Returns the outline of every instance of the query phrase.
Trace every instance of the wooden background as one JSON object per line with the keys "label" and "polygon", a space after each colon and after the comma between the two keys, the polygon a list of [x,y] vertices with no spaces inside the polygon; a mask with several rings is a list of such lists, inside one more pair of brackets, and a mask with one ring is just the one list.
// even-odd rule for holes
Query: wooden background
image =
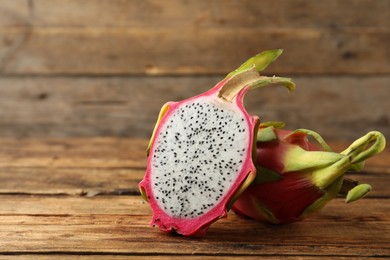
{"label": "wooden background", "polygon": [[342,0],[313,1],[291,0],[244,1],[228,0],[172,0],[168,1],[152,0],[13,0],[0,3],[0,137],[63,137],[118,136],[146,138],[150,136],[159,109],[167,100],[180,100],[208,89],[252,55],[265,49],[282,48],[286,51],[265,73],[292,77],[297,85],[297,93],[291,94],[279,87],[253,91],[246,100],[249,111],[260,116],[264,120],[284,121],[292,128],[310,128],[333,140],[352,140],[373,129],[379,130],[390,137],[390,0]]}

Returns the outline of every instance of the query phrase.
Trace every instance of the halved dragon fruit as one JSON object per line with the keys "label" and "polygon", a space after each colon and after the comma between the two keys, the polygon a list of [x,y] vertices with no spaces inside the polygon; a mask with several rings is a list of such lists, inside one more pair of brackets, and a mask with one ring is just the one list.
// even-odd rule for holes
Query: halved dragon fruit
{"label": "halved dragon fruit", "polygon": [[220,218],[226,216],[227,208],[231,207],[233,200],[251,183],[255,176],[256,170],[252,160],[258,126],[258,118],[248,114],[243,105],[243,97],[248,90],[272,84],[281,84],[293,91],[294,85],[290,79],[286,78],[260,76],[258,72],[264,69],[281,54],[282,50],[273,50],[263,52],[253,57],[243,64],[210,90],[204,93],[180,102],[169,102],[162,107],[148,149],[148,157],[147,168],[144,179],[138,184],[143,198],[149,202],[153,211],[152,226],[157,225],[162,230],[168,232],[173,231],[186,236],[192,235],[200,236],[205,234],[210,224]]}
{"label": "halved dragon fruit", "polygon": [[[353,143],[344,151],[340,153],[332,152],[330,148],[318,134],[310,130],[300,129],[293,131],[278,129],[279,125],[262,124],[257,134],[257,155],[256,159],[257,177],[235,202],[232,209],[237,213],[261,221],[266,221],[277,224],[288,223],[300,220],[323,207],[328,202],[336,197],[343,185],[349,189],[346,201],[351,202],[359,199],[372,189],[369,184],[362,184],[355,186],[355,182],[344,178],[346,171],[358,171],[363,169],[365,160],[381,152],[385,146],[385,138],[380,132],[374,131],[368,133]],[[318,143],[309,141],[308,136],[312,136]]]}

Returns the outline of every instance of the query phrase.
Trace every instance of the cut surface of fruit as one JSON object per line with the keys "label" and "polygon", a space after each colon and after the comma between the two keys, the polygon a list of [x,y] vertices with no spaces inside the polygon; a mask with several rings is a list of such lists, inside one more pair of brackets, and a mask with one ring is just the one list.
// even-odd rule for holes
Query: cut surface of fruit
{"label": "cut surface of fruit", "polygon": [[243,169],[244,163],[250,149],[250,137],[248,133],[252,130],[246,122],[246,118],[242,111],[235,109],[232,103],[221,102],[205,97],[183,103],[180,107],[172,108],[171,116],[165,121],[161,123],[161,128],[155,142],[151,154],[153,161],[151,168],[151,179],[154,186],[153,192],[159,207],[163,208],[167,214],[173,217],[192,218],[199,216],[207,212],[225,197],[231,184],[235,182],[238,174]]}

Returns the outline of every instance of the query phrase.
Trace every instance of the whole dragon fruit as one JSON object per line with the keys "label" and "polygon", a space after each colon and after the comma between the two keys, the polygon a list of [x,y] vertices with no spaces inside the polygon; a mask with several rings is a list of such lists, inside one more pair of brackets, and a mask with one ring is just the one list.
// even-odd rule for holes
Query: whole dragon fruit
{"label": "whole dragon fruit", "polygon": [[258,72],[264,69],[281,54],[281,50],[273,50],[263,52],[253,57],[243,64],[210,90],[197,96],[178,102],[167,102],[161,110],[147,151],[148,157],[146,173],[139,186],[143,198],[149,202],[153,212],[151,226],[157,225],[162,230],[168,232],[173,231],[186,236],[192,235],[199,236],[205,234],[210,224],[218,219],[225,216],[234,199],[251,183],[255,176],[256,170],[252,160],[258,127],[258,118],[248,114],[243,105],[243,97],[248,90],[272,84],[281,84],[293,91],[294,85],[290,79],[286,78],[260,76]]}
{"label": "whole dragon fruit", "polygon": [[[260,221],[266,221],[277,224],[288,223],[300,220],[309,214],[318,210],[335,197],[339,193],[342,186],[350,186],[346,201],[351,202],[361,198],[372,189],[367,183],[358,185],[343,177],[347,171],[358,171],[363,168],[365,160],[381,152],[385,146],[385,138],[380,132],[374,131],[368,133],[354,142],[344,151],[340,153],[332,152],[330,148],[318,134],[310,130],[300,129],[293,131],[279,129],[280,124],[262,124],[257,135],[257,154],[256,158],[257,176],[253,182],[236,201],[232,208],[235,212]],[[307,136],[312,136],[318,142],[311,142]]]}

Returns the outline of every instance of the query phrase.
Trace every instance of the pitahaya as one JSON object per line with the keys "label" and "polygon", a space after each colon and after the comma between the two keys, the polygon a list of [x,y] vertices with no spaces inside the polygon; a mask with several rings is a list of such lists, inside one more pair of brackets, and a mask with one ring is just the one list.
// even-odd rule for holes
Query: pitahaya
{"label": "pitahaya", "polygon": [[256,55],[243,64],[210,90],[204,93],[180,102],[168,102],[162,108],[148,148],[148,155],[147,168],[144,178],[139,185],[143,198],[149,202],[153,212],[151,226],[157,225],[162,230],[168,232],[173,231],[186,236],[192,235],[200,236],[205,234],[210,224],[220,218],[226,216],[227,208],[231,207],[232,202],[255,177],[256,170],[252,160],[258,126],[258,118],[248,114],[243,105],[243,97],[248,90],[272,84],[281,84],[293,91],[294,85],[290,79],[286,78],[260,76],[258,72],[264,69],[281,54],[281,50],[271,50]]}
{"label": "pitahaya", "polygon": [[[318,134],[312,131],[301,129],[293,131],[278,129],[281,125],[262,124],[257,134],[257,154],[256,158],[257,176],[253,182],[236,201],[232,208],[235,212],[260,221],[266,221],[277,224],[288,223],[300,220],[309,214],[318,210],[337,195],[344,184],[351,184],[349,190],[346,201],[351,202],[362,197],[371,190],[371,186],[367,184],[354,185],[350,180],[344,178],[346,171],[358,171],[362,169],[366,159],[381,152],[385,146],[385,137],[379,132],[373,130],[351,144],[349,148],[340,153],[332,152],[330,148]],[[308,140],[307,135],[313,136],[317,143]]]}

